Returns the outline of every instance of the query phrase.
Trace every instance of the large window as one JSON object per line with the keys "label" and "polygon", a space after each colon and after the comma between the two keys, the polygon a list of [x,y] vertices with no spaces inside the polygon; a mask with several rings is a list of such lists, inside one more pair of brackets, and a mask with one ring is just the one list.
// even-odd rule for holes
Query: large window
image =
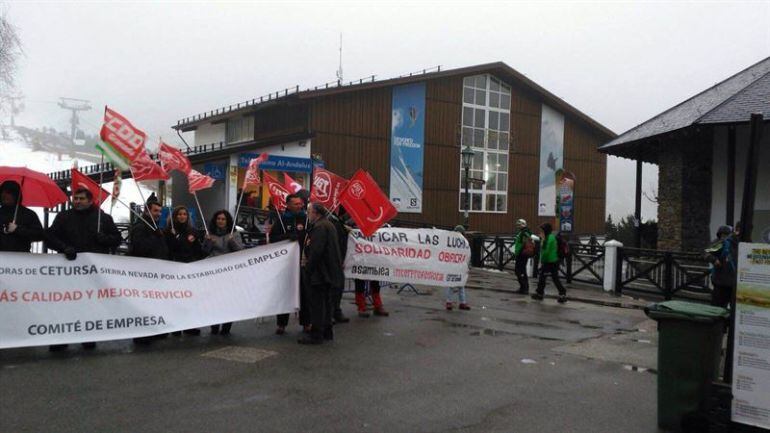
{"label": "large window", "polygon": [[226,125],[226,143],[229,144],[254,140],[254,121],[255,119],[252,115],[247,117],[239,117],[227,120]]}
{"label": "large window", "polygon": [[[470,201],[470,212],[494,212],[503,213],[507,211],[508,159],[510,143],[510,117],[511,91],[509,87],[491,75],[479,75],[464,78],[463,91],[462,134],[462,147],[470,145],[476,153],[472,162],[469,175],[471,179],[484,179],[484,185],[472,182],[469,187]],[[465,201],[464,186],[465,188],[464,168],[460,166],[460,210],[464,211]]]}

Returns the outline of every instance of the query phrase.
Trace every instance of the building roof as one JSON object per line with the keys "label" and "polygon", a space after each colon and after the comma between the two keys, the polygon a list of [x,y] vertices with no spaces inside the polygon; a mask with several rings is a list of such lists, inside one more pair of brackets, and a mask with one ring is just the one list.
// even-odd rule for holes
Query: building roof
{"label": "building roof", "polygon": [[496,62],[442,71],[440,67],[385,80],[376,80],[375,76],[343,84],[336,82],[301,91],[299,87],[289,88],[241,103],[232,105],[185,118],[178,121],[172,128],[183,131],[194,130],[199,124],[220,122],[236,114],[243,114],[283,102],[304,100],[346,93],[436,79],[459,75],[464,76],[485,73],[490,73],[510,84],[518,84],[539,95],[546,104],[563,112],[588,126],[606,139],[613,139],[617,134],[566,102],[503,62]]}
{"label": "building roof", "polygon": [[637,148],[645,140],[695,125],[748,122],[752,113],[763,113],[766,118],[770,118],[770,56],[747,68],[633,128],[600,147],[600,151],[620,156],[636,158]]}

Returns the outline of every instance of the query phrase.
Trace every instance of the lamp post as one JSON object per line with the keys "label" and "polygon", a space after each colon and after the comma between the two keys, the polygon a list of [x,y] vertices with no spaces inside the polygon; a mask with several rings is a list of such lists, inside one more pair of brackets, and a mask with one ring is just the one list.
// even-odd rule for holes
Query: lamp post
{"label": "lamp post", "polygon": [[472,160],[475,154],[472,148],[468,144],[461,150],[462,161],[462,165],[464,169],[465,176],[464,177],[464,188],[465,192],[464,209],[464,226],[466,230],[469,228],[469,210],[470,206],[469,185],[469,169],[470,169]]}

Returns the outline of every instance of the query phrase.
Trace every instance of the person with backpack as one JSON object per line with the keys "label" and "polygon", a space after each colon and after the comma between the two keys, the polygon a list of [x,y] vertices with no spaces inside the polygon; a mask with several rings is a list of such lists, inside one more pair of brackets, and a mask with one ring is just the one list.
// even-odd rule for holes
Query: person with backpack
{"label": "person with backpack", "polygon": [[710,247],[705,250],[706,254],[706,259],[712,264],[711,273],[711,279],[713,287],[711,303],[713,306],[727,307],[731,300],[733,292],[736,287],[736,276],[738,245],[731,226],[724,225],[719,228],[716,234],[717,238]]}
{"label": "person with backpack", "polygon": [[[550,273],[559,293],[558,302],[563,303],[567,302],[566,291],[558,276],[560,255],[559,241],[557,240],[557,236],[552,233],[553,229],[550,223],[545,223],[540,226],[542,235],[542,239],[540,256],[541,265],[539,279],[536,293],[532,295],[532,299],[537,300],[543,300],[546,278]],[[565,250],[562,246],[561,250]]]}
{"label": "person with backpack", "polygon": [[526,266],[529,259],[534,256],[534,243],[532,239],[532,233],[529,229],[526,220],[519,218],[516,222],[517,231],[515,236],[514,245],[515,267],[515,272],[519,285],[519,289],[517,293],[526,295],[529,294],[529,288],[528,279],[526,271]]}

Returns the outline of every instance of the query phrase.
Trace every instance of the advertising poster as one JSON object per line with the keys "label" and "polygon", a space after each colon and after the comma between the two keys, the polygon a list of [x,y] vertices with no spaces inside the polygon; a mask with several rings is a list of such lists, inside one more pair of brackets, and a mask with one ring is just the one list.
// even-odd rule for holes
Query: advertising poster
{"label": "advertising poster", "polygon": [[563,167],[563,147],[565,119],[563,115],[543,104],[542,109],[541,123],[539,185],[538,204],[538,216],[556,216],[556,172]]}
{"label": "advertising poster", "polygon": [[425,83],[418,83],[394,87],[392,97],[392,121],[390,163],[390,200],[399,212],[408,213],[422,213],[422,197],[423,183],[425,112]]}
{"label": "advertising poster", "polygon": [[575,177],[573,173],[567,170],[559,169],[556,175],[557,182],[556,199],[558,214],[558,226],[560,232],[571,233],[574,229],[574,203]]}
{"label": "advertising poster", "polygon": [[770,244],[740,243],[739,250],[736,300],[735,339],[733,358],[733,394],[732,421],[768,429],[770,427]]}

